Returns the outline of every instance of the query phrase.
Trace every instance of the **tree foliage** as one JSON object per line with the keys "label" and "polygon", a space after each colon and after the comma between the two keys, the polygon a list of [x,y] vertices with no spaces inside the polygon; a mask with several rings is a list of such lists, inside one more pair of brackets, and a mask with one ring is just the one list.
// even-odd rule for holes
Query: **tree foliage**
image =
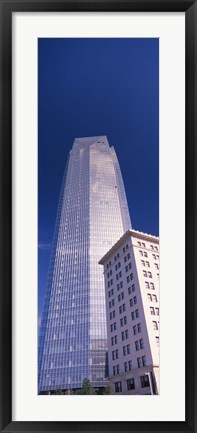
{"label": "tree foliage", "polygon": [[95,391],[90,382],[88,378],[84,378],[80,394],[83,395],[95,395]]}

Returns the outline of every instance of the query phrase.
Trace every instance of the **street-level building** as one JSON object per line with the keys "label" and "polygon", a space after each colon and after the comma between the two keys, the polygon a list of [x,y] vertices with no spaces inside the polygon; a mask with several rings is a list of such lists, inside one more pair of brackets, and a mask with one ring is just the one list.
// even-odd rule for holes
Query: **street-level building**
{"label": "street-level building", "polygon": [[131,229],[129,229],[124,234],[102,258],[99,262],[104,268],[106,303],[108,346],[109,378],[112,394],[159,394],[159,238],[154,236]]}

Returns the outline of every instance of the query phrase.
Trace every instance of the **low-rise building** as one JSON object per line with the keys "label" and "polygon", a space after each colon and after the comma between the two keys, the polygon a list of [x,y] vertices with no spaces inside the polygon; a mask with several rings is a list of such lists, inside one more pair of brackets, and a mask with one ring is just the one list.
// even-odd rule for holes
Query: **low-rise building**
{"label": "low-rise building", "polygon": [[159,394],[159,238],[151,235],[136,231],[132,229],[127,231],[105,255],[99,262],[104,268],[106,303],[108,346],[109,378],[110,383],[113,394]]}

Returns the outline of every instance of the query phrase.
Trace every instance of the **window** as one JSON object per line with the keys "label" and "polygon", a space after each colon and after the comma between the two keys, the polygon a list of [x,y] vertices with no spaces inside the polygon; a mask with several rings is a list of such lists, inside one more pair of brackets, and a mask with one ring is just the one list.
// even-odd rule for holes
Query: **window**
{"label": "window", "polygon": [[127,390],[131,390],[135,389],[135,383],[133,378],[129,379],[127,381]]}
{"label": "window", "polygon": [[146,356],[142,356],[142,365],[145,366],[146,366]]}
{"label": "window", "polygon": [[153,259],[156,260],[156,255],[154,254],[152,254]]}
{"label": "window", "polygon": [[141,386],[142,388],[151,386],[149,384],[149,379],[148,375],[144,375],[146,376],[141,376],[140,378],[141,382]]}
{"label": "window", "polygon": [[129,269],[133,268],[132,267],[131,261],[128,266],[129,266]]}
{"label": "window", "polygon": [[118,268],[122,267],[121,266],[121,262],[118,262]]}
{"label": "window", "polygon": [[157,251],[158,251],[158,247],[156,245],[154,249]]}
{"label": "window", "polygon": [[116,375],[116,368],[117,367],[113,366],[113,375]]}
{"label": "window", "polygon": [[127,355],[126,354],[126,346],[123,346],[123,356]]}
{"label": "window", "polygon": [[122,385],[121,381],[119,382],[115,382],[115,391],[116,393],[121,392],[122,392]]}
{"label": "window", "polygon": [[135,318],[135,312],[132,312],[131,315],[132,320],[136,319]]}
{"label": "window", "polygon": [[124,316],[124,324],[127,324],[127,316]]}
{"label": "window", "polygon": [[140,255],[143,256],[143,251],[141,250],[139,250]]}
{"label": "window", "polygon": [[141,260],[141,263],[144,267],[145,265],[145,261],[143,260]]}
{"label": "window", "polygon": [[137,362],[138,368],[141,368],[142,366],[142,359],[140,356],[138,359],[137,357]]}
{"label": "window", "polygon": [[150,289],[155,290],[155,288],[154,283],[150,282]]}
{"label": "window", "polygon": [[149,278],[152,278],[152,274],[149,270],[147,274]]}
{"label": "window", "polygon": [[128,264],[125,268],[125,272],[128,272]]}
{"label": "window", "polygon": [[137,352],[140,348],[138,339],[136,342],[135,340],[135,348]]}
{"label": "window", "polygon": [[115,358],[115,351],[112,351],[112,360],[116,359]]}
{"label": "window", "polygon": [[116,272],[118,268],[117,264],[116,263],[115,268]]}
{"label": "window", "polygon": [[131,273],[130,276],[130,280],[133,280],[133,273]]}
{"label": "window", "polygon": [[146,266],[149,267],[150,267],[150,264],[147,260],[146,262]]}
{"label": "window", "polygon": [[153,244],[152,246],[151,244],[150,246],[153,251],[154,247]]}
{"label": "window", "polygon": [[139,342],[141,350],[142,349],[144,348],[144,344],[143,339],[140,339]]}
{"label": "window", "polygon": [[153,328],[154,330],[158,330],[158,325],[157,321],[153,321]]}
{"label": "window", "polygon": [[123,249],[123,253],[125,253],[125,246]]}
{"label": "window", "polygon": [[142,332],[141,331],[141,323],[138,323],[137,325],[138,333]]}
{"label": "window", "polygon": [[120,284],[120,288],[123,288],[123,282],[121,280]]}
{"label": "window", "polygon": [[148,293],[147,296],[149,301],[151,302],[152,300],[152,295]]}
{"label": "window", "polygon": [[115,352],[116,354],[116,358],[117,360],[119,355],[118,354],[118,349],[117,348]]}
{"label": "window", "polygon": [[159,315],[159,308],[155,308],[155,311],[156,315]]}
{"label": "window", "polygon": [[129,371],[133,370],[132,369],[132,361],[130,359],[128,363]]}
{"label": "window", "polygon": [[117,374],[121,373],[120,372],[120,368],[118,364],[117,366]]}
{"label": "window", "polygon": [[131,294],[132,290],[131,287],[128,287],[128,294]]}
{"label": "window", "polygon": [[158,270],[159,269],[159,265],[156,263],[154,263],[155,268]]}
{"label": "window", "polygon": [[130,259],[130,253],[127,254],[127,259]]}
{"label": "window", "polygon": [[120,293],[118,296],[118,302],[120,302],[121,298],[120,297]]}
{"label": "window", "polygon": [[137,241],[139,242],[137,242],[139,246],[141,246],[141,242]]}
{"label": "window", "polygon": [[146,251],[144,251],[144,257],[148,257],[148,255]]}
{"label": "window", "polygon": [[145,281],[145,286],[148,290],[149,288],[149,282]]}
{"label": "window", "polygon": [[120,253],[117,253],[117,257],[118,259],[120,255],[118,254]]}
{"label": "window", "polygon": [[145,243],[142,243],[142,245],[145,249]]}
{"label": "window", "polygon": [[110,325],[111,332],[113,332],[113,324]]}
{"label": "window", "polygon": [[128,275],[127,278],[127,283],[129,283],[130,279]]}
{"label": "window", "polygon": [[112,313],[113,317],[114,319],[116,314],[115,311],[114,309]]}
{"label": "window", "polygon": [[124,262],[128,261],[127,260],[127,256],[124,257]]}
{"label": "window", "polygon": [[136,325],[134,326],[133,327],[133,332],[135,336],[137,333],[137,325]]}
{"label": "window", "polygon": [[150,311],[151,315],[155,315],[155,312],[154,307],[150,307]]}
{"label": "window", "polygon": [[128,330],[129,329],[125,330],[125,338],[128,339],[129,338],[129,334]]}
{"label": "window", "polygon": [[126,249],[128,249],[128,244],[126,244]]}
{"label": "window", "polygon": [[121,327],[124,325],[123,318],[122,319],[121,317],[120,322]]}
{"label": "window", "polygon": [[157,296],[153,294],[152,297],[153,302],[157,302]]}
{"label": "window", "polygon": [[135,292],[135,284],[132,284],[132,292]]}
{"label": "window", "polygon": [[127,362],[124,362],[124,371],[127,372],[128,370],[128,366]]}
{"label": "window", "polygon": [[135,311],[135,317],[138,318],[139,316],[139,310],[137,308]]}
{"label": "window", "polygon": [[121,333],[122,340],[123,342],[125,338],[125,334],[124,331]]}
{"label": "window", "polygon": [[159,336],[156,336],[155,338],[156,340],[156,344],[158,348],[159,346]]}
{"label": "window", "polygon": [[120,287],[119,283],[117,286],[117,291],[119,291]]}
{"label": "window", "polygon": [[147,277],[147,271],[143,270],[143,276],[146,277]]}
{"label": "window", "polygon": [[127,347],[127,354],[130,354],[130,344],[128,344]]}
{"label": "window", "polygon": [[117,257],[115,255],[114,258],[115,262],[117,259]]}

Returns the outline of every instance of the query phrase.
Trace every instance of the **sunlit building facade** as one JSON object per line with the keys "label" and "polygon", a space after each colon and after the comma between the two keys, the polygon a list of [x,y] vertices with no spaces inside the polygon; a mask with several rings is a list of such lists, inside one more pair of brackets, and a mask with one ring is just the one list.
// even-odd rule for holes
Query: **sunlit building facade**
{"label": "sunlit building facade", "polygon": [[103,256],[131,225],[124,186],[119,165],[114,148],[109,146],[106,135],[97,137],[76,138],[69,156],[63,179],[58,208],[46,293],[45,303],[42,318],[39,340],[39,392],[49,392],[60,389],[67,393],[77,392],[81,387],[84,378],[89,378],[92,385],[98,390],[105,386],[108,374],[106,317],[104,279],[102,267],[98,263],[99,259]]}
{"label": "sunlit building facade", "polygon": [[[134,230],[127,230],[125,233],[104,256],[100,261],[104,268],[106,299],[108,342],[109,381],[112,394],[129,394],[134,395],[159,394],[159,323],[160,319],[159,298],[159,238],[155,236]],[[110,283],[112,277],[113,283]]]}

